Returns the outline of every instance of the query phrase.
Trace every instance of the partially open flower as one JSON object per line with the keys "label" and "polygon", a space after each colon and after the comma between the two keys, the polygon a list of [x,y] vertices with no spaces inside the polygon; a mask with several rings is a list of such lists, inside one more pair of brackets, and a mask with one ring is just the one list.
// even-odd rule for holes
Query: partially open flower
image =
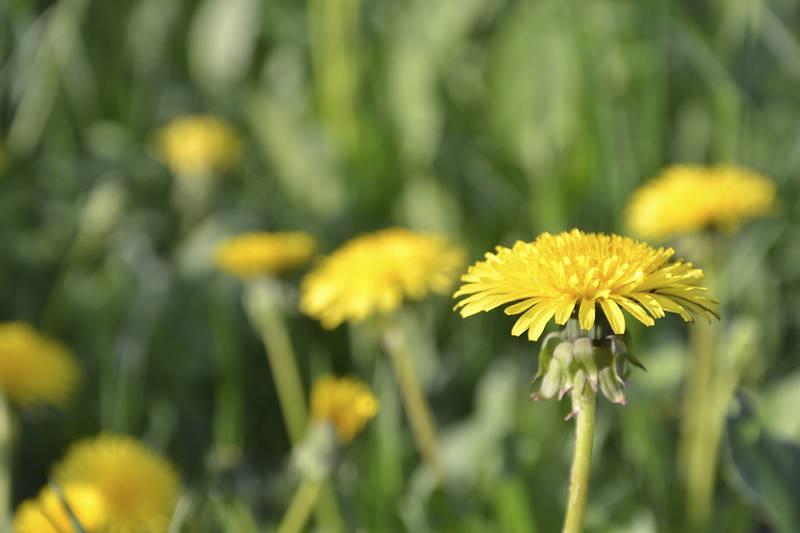
{"label": "partially open flower", "polygon": [[275,233],[261,232],[252,232],[240,234],[222,241],[216,249],[215,260],[218,268],[244,279],[248,279],[263,275],[270,276],[280,274],[304,264],[311,258],[317,244],[311,235],[301,232],[279,232]]}
{"label": "partially open flower", "polygon": [[20,322],[0,323],[0,392],[11,400],[23,405],[31,405],[48,404],[62,406],[66,404],[80,379],[80,369],[73,356],[66,347],[34,330],[30,325]]}
{"label": "partially open flower", "polygon": [[379,403],[368,386],[362,382],[353,378],[337,378],[333,376],[324,376],[317,379],[313,386],[311,394],[311,416],[316,421],[329,424],[334,428],[339,439],[343,443],[350,442],[377,413]]}
{"label": "partially open flower", "polygon": [[627,225],[634,234],[647,239],[665,239],[676,235],[690,233],[713,227],[726,230],[735,228],[745,221],[768,214],[774,206],[775,187],[769,179],[750,170],[732,166],[714,166],[710,167],[678,165],[668,168],[659,176],[636,190],[630,200],[627,212]]}
{"label": "partially open flower", "polygon": [[208,115],[191,115],[174,119],[158,133],[157,146],[160,156],[176,176],[185,177],[204,176],[228,169],[237,161],[241,152],[240,140],[234,130],[225,122],[218,118]]}
{"label": "partially open flower", "polygon": [[163,458],[145,447],[136,440],[126,436],[102,435],[82,441],[72,446],[63,460],[54,470],[54,480],[62,486],[78,483],[92,486],[98,491],[105,503],[108,515],[107,527],[111,531],[166,531],[178,496],[178,477],[173,467]]}
{"label": "partially open flower", "polygon": [[389,313],[400,307],[404,299],[421,299],[431,293],[447,292],[463,264],[464,252],[440,236],[421,233],[399,228],[393,228],[365,235],[351,240],[323,261],[321,265],[305,278],[302,285],[301,310],[310,316],[319,319],[325,328],[334,328],[346,321],[358,322],[372,315]]}

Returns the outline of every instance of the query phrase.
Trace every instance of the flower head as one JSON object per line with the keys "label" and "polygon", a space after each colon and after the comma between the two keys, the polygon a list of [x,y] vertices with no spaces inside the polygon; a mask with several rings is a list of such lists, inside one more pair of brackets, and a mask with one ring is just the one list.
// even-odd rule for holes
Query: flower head
{"label": "flower head", "polygon": [[15,515],[14,524],[14,531],[18,533],[58,533],[62,531],[73,531],[72,523],[64,503],[64,499],[73,514],[85,531],[90,532],[100,531],[107,521],[107,509],[101,493],[91,485],[81,484],[71,484],[64,487],[62,496],[48,486],[43,489],[36,500],[27,501],[22,504]]}
{"label": "flower head", "polygon": [[463,284],[454,297],[466,296],[456,304],[463,318],[513,302],[505,311],[508,315],[522,314],[513,327],[511,334],[517,336],[527,330],[529,340],[537,341],[548,322],[554,317],[557,324],[564,325],[576,310],[581,329],[590,330],[594,324],[598,305],[615,334],[624,334],[626,326],[623,309],[646,326],[652,326],[655,319],[664,317],[666,312],[678,313],[685,321],[692,321],[696,315],[708,318],[715,313],[716,302],[700,284],[704,274],[690,263],[670,260],[674,254],[674,249],[654,248],[626,237],[582,232],[575,229],[555,235],[544,233],[532,242],[518,242],[511,248],[497,247],[497,253],[486,253],[486,260],[474,264],[462,278]]}
{"label": "flower head", "polygon": [[667,168],[660,176],[636,190],[629,203],[627,215],[628,225],[632,232],[644,238],[661,239],[684,233],[699,231],[708,227],[733,228],[746,221],[766,214],[772,209],[775,193],[774,185],[769,179],[747,169],[730,166],[720,166],[708,167],[679,165]]}
{"label": "flower head", "polygon": [[361,431],[368,421],[376,415],[378,408],[377,400],[367,385],[360,381],[352,378],[338,378],[331,376],[324,376],[317,379],[313,386],[311,396],[311,413],[314,420],[331,424],[341,442],[349,442]]}
{"label": "flower head", "polygon": [[118,533],[145,531],[166,531],[178,494],[178,477],[172,466],[160,456],[146,448],[136,440],[126,436],[102,435],[95,438],[85,440],[73,445],[62,462],[55,467],[54,478],[59,484],[83,483],[95,487],[103,497],[108,513],[107,531]]}
{"label": "flower head", "polygon": [[398,308],[405,298],[421,299],[432,292],[443,293],[448,290],[462,265],[464,256],[461,249],[450,244],[441,236],[419,233],[399,228],[393,228],[365,235],[351,240],[322,262],[320,266],[306,277],[302,284],[301,307],[303,312],[320,320],[325,327],[333,328],[345,321],[357,322],[377,313],[388,313]]}
{"label": "flower head", "polygon": [[10,399],[24,405],[46,404],[65,405],[80,378],[80,371],[77,363],[68,350],[61,344],[35,331],[30,325],[20,322],[0,323],[0,391]]}
{"label": "flower head", "polygon": [[213,116],[205,115],[193,115],[174,119],[159,132],[157,138],[157,147],[161,157],[174,173],[179,176],[202,176],[225,170],[238,160],[241,150],[239,138],[233,129],[225,122]]}
{"label": "flower head", "polygon": [[315,249],[316,243],[313,237],[303,232],[292,232],[276,233],[255,232],[241,234],[227,239],[218,245],[215,256],[215,260],[218,268],[244,279],[266,274],[271,275],[282,273],[305,263],[309,260]]}

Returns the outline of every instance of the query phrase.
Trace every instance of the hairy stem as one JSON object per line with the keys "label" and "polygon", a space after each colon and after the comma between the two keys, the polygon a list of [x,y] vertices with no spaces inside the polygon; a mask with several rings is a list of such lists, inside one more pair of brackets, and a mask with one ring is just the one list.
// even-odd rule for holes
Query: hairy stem
{"label": "hairy stem", "polygon": [[586,386],[580,402],[580,410],[577,416],[575,446],[570,482],[568,501],[564,522],[563,533],[581,533],[583,529],[590,476],[594,428],[595,424],[595,412],[596,396],[591,387]]}

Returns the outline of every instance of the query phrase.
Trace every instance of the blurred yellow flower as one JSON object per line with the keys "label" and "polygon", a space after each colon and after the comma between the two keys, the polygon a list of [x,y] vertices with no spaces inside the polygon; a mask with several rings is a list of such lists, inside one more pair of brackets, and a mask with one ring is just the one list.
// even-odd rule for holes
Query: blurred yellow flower
{"label": "blurred yellow flower", "polygon": [[522,314],[513,327],[511,334],[517,336],[527,330],[529,339],[536,341],[551,318],[559,325],[564,325],[576,309],[581,328],[588,331],[594,324],[598,304],[615,334],[624,333],[626,327],[623,309],[648,327],[654,325],[654,319],[664,317],[666,312],[678,313],[685,321],[691,321],[698,315],[710,320],[711,315],[716,316],[716,302],[700,284],[704,276],[703,271],[681,261],[670,262],[674,249],[654,248],[626,237],[582,232],[574,229],[557,235],[545,233],[529,243],[519,241],[510,249],[498,245],[496,253],[486,253],[486,260],[476,262],[461,279],[463,284],[453,297],[467,296],[456,304],[464,318],[508,303],[517,302],[504,309],[507,315]]}
{"label": "blurred yellow flower", "polygon": [[235,131],[224,120],[208,115],[194,115],[176,118],[160,130],[157,136],[157,148],[161,157],[174,173],[179,176],[202,176],[225,170],[234,164],[240,157],[241,147],[239,138]]}
{"label": "blurred yellow flower", "polygon": [[667,168],[661,175],[635,191],[630,200],[627,212],[627,224],[632,232],[644,238],[660,239],[713,227],[724,229],[735,229],[740,223],[769,213],[773,206],[775,191],[773,183],[767,178],[747,169],[730,166],[716,166],[710,167],[677,165]]}
{"label": "blurred yellow flower", "polygon": [[242,234],[227,239],[221,242],[216,249],[215,260],[218,268],[245,279],[255,277],[259,275],[275,275],[297,267],[307,262],[315,250],[316,243],[313,237],[303,232],[282,232],[276,233],[255,232]]}
{"label": "blurred yellow flower", "polygon": [[54,470],[54,479],[60,484],[82,483],[91,485],[99,491],[105,502],[108,514],[107,531],[114,533],[131,533],[143,531],[157,533],[166,531],[178,496],[178,477],[172,465],[131,437],[102,434],[95,438],[82,441],[72,446],[63,460]]}
{"label": "blurred yellow flower", "polygon": [[80,371],[77,363],[71,354],[63,345],[37,332],[28,324],[20,322],[0,323],[0,392],[10,399],[22,405],[51,404],[59,406],[64,405],[69,399],[80,378]]}
{"label": "blurred yellow flower", "polygon": [[340,441],[344,443],[350,442],[377,413],[379,403],[368,386],[359,380],[352,378],[337,378],[333,376],[324,376],[317,379],[313,384],[311,396],[311,413],[313,419],[325,423],[329,423],[333,426]]}
{"label": "blurred yellow flower", "polygon": [[[24,502],[17,511],[14,521],[14,532],[19,533],[59,533],[73,530],[72,523],[61,498],[51,487],[45,487],[40,493],[37,500]],[[102,496],[98,490],[90,485],[82,484],[71,484],[63,487],[63,496],[75,516],[85,531],[90,532],[100,531],[106,523],[107,517],[107,510]]]}
{"label": "blurred yellow flower", "polygon": [[345,321],[360,321],[375,313],[388,313],[399,307],[404,298],[421,299],[431,292],[444,293],[449,289],[464,261],[464,254],[461,248],[452,245],[441,236],[415,232],[399,228],[393,228],[361,236],[348,242],[326,259],[304,279],[301,290],[301,310],[310,316],[319,319],[325,328],[333,328]]}

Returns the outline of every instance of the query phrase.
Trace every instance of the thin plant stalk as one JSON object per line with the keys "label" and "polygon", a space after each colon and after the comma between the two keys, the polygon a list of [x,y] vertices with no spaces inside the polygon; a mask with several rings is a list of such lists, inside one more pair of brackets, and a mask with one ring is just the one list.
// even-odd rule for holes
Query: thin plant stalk
{"label": "thin plant stalk", "polygon": [[[291,444],[295,446],[301,442],[307,429],[308,413],[303,386],[294,351],[283,314],[276,303],[275,287],[263,284],[255,284],[248,287],[245,299],[245,307],[264,344]],[[322,482],[318,490],[319,495],[316,511],[317,519],[326,531],[345,531],[344,524],[334,491],[328,482]]]}
{"label": "thin plant stalk", "polygon": [[691,337],[692,358],[687,376],[687,385],[684,401],[679,456],[686,487],[686,505],[689,524],[693,531],[703,531],[711,515],[713,492],[713,482],[716,471],[719,437],[713,435],[715,407],[714,381],[715,363],[715,330],[711,325],[698,323],[692,330]]}
{"label": "thin plant stalk", "polygon": [[10,531],[11,525],[10,520],[11,476],[11,461],[13,432],[12,419],[9,405],[0,391],[0,530],[5,531]]}
{"label": "thin plant stalk", "polygon": [[266,350],[267,358],[272,372],[280,406],[284,417],[291,443],[295,445],[301,441],[307,428],[307,409],[305,396],[299,370],[296,363],[296,358],[282,313],[273,305],[263,305],[256,311],[251,310],[251,318],[258,331]]}
{"label": "thin plant stalk", "polygon": [[[678,459],[685,486],[685,503],[690,531],[706,531],[711,515],[722,419],[725,405],[718,405],[718,381],[716,357],[717,349],[717,329],[715,325],[698,322],[690,330],[691,359],[686,376],[686,389],[683,400],[680,439],[678,445]],[[716,278],[715,258],[720,256],[720,241],[710,236],[703,249],[706,257],[702,257],[707,279],[714,285]]]}
{"label": "thin plant stalk", "polygon": [[323,484],[317,480],[304,480],[297,489],[281,522],[277,531],[279,533],[300,533],[303,529],[308,519],[310,513],[318,499]]}
{"label": "thin plant stalk", "polygon": [[569,495],[563,529],[563,533],[579,533],[583,531],[590,476],[594,428],[595,424],[596,395],[592,388],[586,386],[580,404],[580,410],[577,415],[576,426],[575,448],[570,479]]}
{"label": "thin plant stalk", "polygon": [[417,446],[423,458],[438,482],[443,481],[444,473],[439,454],[435,423],[431,411],[419,382],[405,335],[399,327],[392,325],[385,331],[385,345],[390,357],[396,377],[398,381],[403,399],[405,408]]}

